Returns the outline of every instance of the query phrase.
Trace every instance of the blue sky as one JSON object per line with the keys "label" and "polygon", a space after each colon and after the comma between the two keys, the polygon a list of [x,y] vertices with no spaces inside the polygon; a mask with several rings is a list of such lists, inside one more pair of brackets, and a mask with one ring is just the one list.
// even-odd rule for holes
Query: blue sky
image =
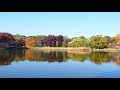
{"label": "blue sky", "polygon": [[48,34],[57,35],[62,35],[67,36],[71,38],[72,37],[84,36],[87,37],[87,38],[92,36],[93,35],[105,35],[114,36],[119,33],[120,33],[120,12],[0,12],[0,32],[7,32],[13,34],[23,34],[27,36],[32,35],[50,35]]}

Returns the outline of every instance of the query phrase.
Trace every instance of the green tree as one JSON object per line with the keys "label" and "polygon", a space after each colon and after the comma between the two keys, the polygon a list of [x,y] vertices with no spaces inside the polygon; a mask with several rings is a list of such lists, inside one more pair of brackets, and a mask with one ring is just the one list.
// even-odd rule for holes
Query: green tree
{"label": "green tree", "polygon": [[46,37],[48,36],[42,35],[37,36],[40,37],[42,42],[42,46],[46,46]]}
{"label": "green tree", "polygon": [[69,46],[76,47],[80,47],[89,46],[89,42],[86,38],[82,37],[76,37],[78,38],[74,38],[70,43],[69,41]]}
{"label": "green tree", "polygon": [[100,49],[107,48],[110,42],[111,42],[111,38],[108,36],[104,36],[98,35],[96,36],[92,36],[90,39],[90,45],[92,48],[96,48]]}
{"label": "green tree", "polygon": [[17,40],[21,39],[26,40],[27,37],[24,35],[17,34],[12,36]]}

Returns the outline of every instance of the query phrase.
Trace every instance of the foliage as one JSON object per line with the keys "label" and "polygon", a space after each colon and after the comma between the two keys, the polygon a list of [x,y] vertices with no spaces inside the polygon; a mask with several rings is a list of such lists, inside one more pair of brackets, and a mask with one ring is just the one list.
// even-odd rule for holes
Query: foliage
{"label": "foliage", "polygon": [[55,39],[58,41],[58,46],[61,47],[62,45],[63,40],[64,42],[63,37],[64,36],[60,35]]}
{"label": "foliage", "polygon": [[37,46],[36,39],[35,39],[31,37],[29,37],[28,39],[27,37],[26,43],[26,47],[36,47]]}
{"label": "foliage", "polygon": [[55,39],[53,35],[48,35],[46,39],[47,45],[48,46],[52,47],[52,42],[54,42],[54,38]]}
{"label": "foliage", "polygon": [[52,35],[44,36],[46,35],[30,36],[26,37],[25,35],[21,35],[17,34],[16,35],[12,35],[8,33],[2,33],[1,31],[0,36],[0,47],[17,47],[21,46],[34,47],[41,47],[45,46],[52,47],[89,47],[89,46],[93,48],[101,49],[106,48],[115,48],[119,46],[120,46],[120,34],[118,34],[114,37],[106,36],[99,35],[93,36],[90,38],[90,40],[87,39],[83,36],[78,37],[70,38],[66,36],[58,35],[59,36]]}
{"label": "foliage", "polygon": [[118,46],[119,45],[120,47],[120,34],[117,34],[114,38]]}
{"label": "foliage", "polygon": [[105,62],[110,62],[111,61],[111,57],[109,56],[107,52],[92,52],[90,55],[90,60],[95,63],[97,64],[101,64]]}
{"label": "foliage", "polygon": [[83,36],[78,37],[80,38],[83,39],[87,39]]}
{"label": "foliage", "polygon": [[40,37],[37,37],[36,43],[37,45],[37,47],[41,47],[42,45],[42,41]]}
{"label": "foliage", "polygon": [[56,36],[52,35],[48,35],[46,39],[47,45],[48,46],[53,47],[57,47],[55,46],[59,47],[63,46],[62,45],[63,40],[64,42],[63,37],[62,35]]}
{"label": "foliage", "polygon": [[13,36],[15,39],[16,40],[23,39],[24,41],[27,37],[25,35],[15,34],[17,35],[13,35]]}
{"label": "foliage", "polygon": [[17,40],[18,46],[25,46],[25,40],[24,40],[21,38]]}
{"label": "foliage", "polygon": [[90,39],[90,46],[93,48],[101,49],[106,48],[108,48],[109,43],[111,42],[111,38],[108,36],[102,36],[98,35],[96,36],[92,36]]}
{"label": "foliage", "polygon": [[63,41],[62,46],[64,47],[68,47],[68,41]]}
{"label": "foliage", "polygon": [[74,47],[80,47],[89,46],[89,41],[87,40],[83,37],[77,37],[79,38],[74,38],[70,43],[69,41],[69,46]]}
{"label": "foliage", "polygon": [[10,47],[17,46],[17,44],[14,37],[10,34],[8,33],[0,33],[0,47]]}

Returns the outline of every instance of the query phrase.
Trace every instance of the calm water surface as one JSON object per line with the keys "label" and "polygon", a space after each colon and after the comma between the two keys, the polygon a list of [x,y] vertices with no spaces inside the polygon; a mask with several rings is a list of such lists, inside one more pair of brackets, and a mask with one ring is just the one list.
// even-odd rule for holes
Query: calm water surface
{"label": "calm water surface", "polygon": [[65,51],[49,51],[31,50],[0,50],[0,78],[120,78],[120,55],[119,53],[111,52],[113,53],[101,52],[83,53],[69,53]]}

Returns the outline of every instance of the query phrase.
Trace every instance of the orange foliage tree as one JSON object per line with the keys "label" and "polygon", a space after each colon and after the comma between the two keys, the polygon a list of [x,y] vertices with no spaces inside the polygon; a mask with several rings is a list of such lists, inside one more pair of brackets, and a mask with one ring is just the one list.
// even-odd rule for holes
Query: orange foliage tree
{"label": "orange foliage tree", "polygon": [[26,43],[26,47],[36,47],[37,45],[36,40],[33,38],[27,38]]}
{"label": "orange foliage tree", "polygon": [[117,34],[114,38],[118,45],[120,45],[120,34]]}

